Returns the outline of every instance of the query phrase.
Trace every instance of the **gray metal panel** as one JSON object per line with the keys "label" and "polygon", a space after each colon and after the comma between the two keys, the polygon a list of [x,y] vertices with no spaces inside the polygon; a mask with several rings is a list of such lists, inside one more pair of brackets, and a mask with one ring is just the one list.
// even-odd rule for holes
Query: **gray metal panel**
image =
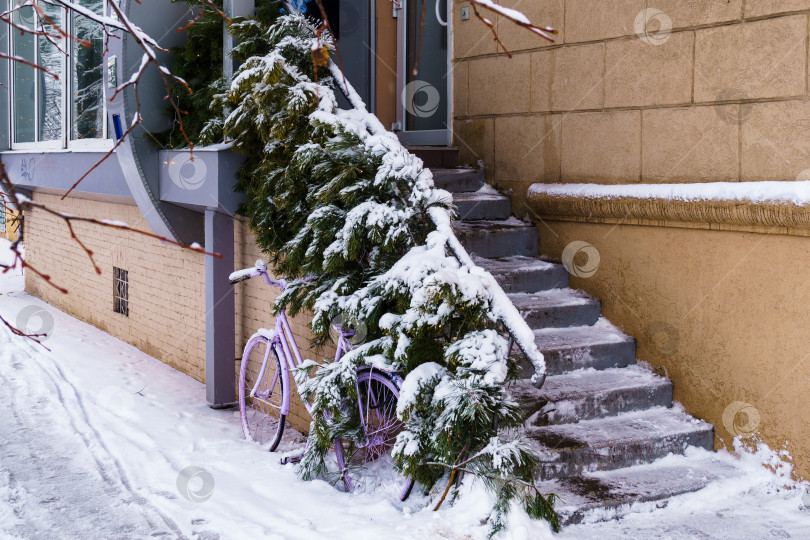
{"label": "gray metal panel", "polygon": [[395,132],[403,145],[410,146],[449,146],[451,139],[451,132],[448,128],[444,130],[401,131]]}
{"label": "gray metal panel", "polygon": [[[255,0],[224,0],[223,5],[224,12],[231,18],[242,17],[247,17],[251,15],[255,12]],[[228,53],[232,50],[235,44],[233,36],[229,33],[223,24],[223,42],[224,46],[223,65],[223,73],[226,80],[231,81],[234,69],[233,62]]]}
{"label": "gray metal panel", "polygon": [[[105,152],[77,152],[67,151],[33,152],[16,151],[12,152],[4,152],[2,157],[11,181],[17,186],[36,191],[44,188],[54,192],[65,193],[87,171],[97,164],[104,156]],[[102,162],[81,182],[74,192],[77,196],[83,194],[97,194],[131,199],[132,195],[123,177],[117,157],[113,155]]]}
{"label": "gray metal panel", "polygon": [[246,157],[231,151],[219,152],[219,179],[218,183],[219,195],[219,207],[229,213],[235,213],[239,205],[244,201],[245,197],[243,193],[235,191],[236,175]]}
{"label": "gray metal panel", "polygon": [[[372,76],[372,65],[375,59],[370,44],[376,32],[373,31],[373,7],[375,3],[370,0],[344,0],[339,3],[339,34],[338,47],[340,51],[344,73],[364,102],[369,105],[369,109],[373,110],[373,98],[375,85]],[[348,107],[348,101],[340,106]]]}
{"label": "gray metal panel", "polygon": [[[139,85],[140,113],[144,120],[143,125],[136,128],[116,151],[124,177],[137,204],[148,224],[155,234],[185,243],[198,242],[203,239],[203,214],[174,205],[161,202],[159,198],[159,150],[152,142],[149,131],[157,131],[167,128],[170,124],[163,111],[166,90],[162,78],[154,66],[150,66],[146,71]],[[121,0],[121,7],[130,19],[165,48],[180,44],[185,37],[176,31],[189,19],[189,13],[185,4],[159,0],[140,4],[133,0]],[[109,51],[105,58],[105,65],[110,56],[116,56],[116,78],[119,83],[129,79],[132,73],[137,70],[143,53],[131,37],[125,36],[121,39],[110,39]],[[119,116],[122,131],[126,131],[136,114],[137,106],[134,91],[131,87],[108,104],[110,125],[114,125],[114,116]],[[170,65],[167,54],[158,52],[158,60]]]}
{"label": "gray metal panel", "polygon": [[205,215],[205,236],[206,248],[210,251],[222,254],[221,260],[210,256],[205,256],[206,334],[206,397],[210,405],[215,408],[226,406],[235,402],[235,303],[234,290],[228,279],[234,268],[234,221],[232,217],[213,210],[206,210]]}
{"label": "gray metal panel", "polygon": [[244,198],[243,194],[234,192],[235,175],[244,157],[221,147],[217,150],[203,148],[192,151],[165,150],[160,152],[160,197],[161,201],[187,206],[216,209],[232,216]]}

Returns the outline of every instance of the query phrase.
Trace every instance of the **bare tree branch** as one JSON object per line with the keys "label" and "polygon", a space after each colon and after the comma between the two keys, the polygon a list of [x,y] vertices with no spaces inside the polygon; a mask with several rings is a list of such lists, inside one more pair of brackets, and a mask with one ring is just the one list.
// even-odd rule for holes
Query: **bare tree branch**
{"label": "bare tree branch", "polygon": [[4,318],[0,314],[0,322],[12,332],[12,334],[22,337],[27,338],[35,342],[47,350],[50,351],[48,347],[44,345],[40,339],[41,338],[47,337],[47,334],[29,334],[22,331],[18,329],[10,323]]}
{"label": "bare tree branch", "polygon": [[[88,48],[92,44],[68,33],[44,11],[39,3],[57,6],[101,25],[104,34],[105,54],[109,49],[109,38],[121,39],[115,32],[126,33],[143,52],[142,61],[137,71],[125,82],[117,87],[111,99],[132,86],[136,105],[134,117],[123,135],[107,153],[75,182],[62,198],[70,194],[82,181],[115,152],[135,128],[143,122],[139,92],[140,81],[148,66],[153,65],[158,69],[167,92],[165,99],[169,101],[180,119],[179,127],[191,150],[193,146],[183,127],[181,110],[171,93],[170,83],[174,80],[192,92],[187,83],[159,62],[156,51],[167,52],[156,41],[130,20],[113,0],[105,0],[114,16],[106,16],[95,12],[71,0],[26,0],[1,13],[0,21],[16,31],[46,39],[63,55],[68,56],[67,51],[58,44],[61,40],[68,39]],[[68,293],[67,289],[55,283],[49,274],[30,264],[25,258],[22,247],[25,213],[34,210],[43,212],[62,220],[71,238],[87,256],[95,272],[100,275],[101,270],[95,260],[93,251],[78,235],[74,225],[81,223],[129,232],[201,254],[221,258],[220,254],[206,251],[198,245],[187,246],[147,231],[137,229],[121,222],[70,215],[28,198],[20,194],[12,183],[0,155],[0,211],[12,213],[18,232],[17,238],[9,246],[13,257],[11,263],[0,263],[0,273],[5,273],[13,269],[18,268],[32,272],[50,286],[63,293]],[[27,7],[33,8],[42,24],[33,29],[13,22],[13,13]],[[1,59],[26,65],[49,75],[58,81],[59,75],[34,62],[12,54],[0,53]],[[27,337],[42,345],[40,339],[43,335],[27,334],[0,317],[0,323],[10,329],[14,335]],[[231,20],[210,0],[200,0],[203,10],[212,9],[227,21]],[[197,21],[198,17],[179,30],[187,29]]]}
{"label": "bare tree branch", "polygon": [[0,155],[0,186],[8,195],[10,202],[3,201],[3,211],[9,210],[17,214],[19,237],[9,246],[15,257],[10,264],[0,263],[0,268],[4,273],[14,268],[28,269],[32,271],[50,285],[62,293],[68,293],[66,289],[54,283],[49,275],[39,270],[26,261],[20,248],[24,236],[23,219],[24,212],[36,209],[57,217],[63,221],[73,240],[77,242],[88,257],[96,273],[100,275],[101,271],[95,261],[93,251],[84,244],[77,235],[73,226],[74,223],[86,223],[112,229],[126,231],[205,255],[221,258],[220,254],[206,251],[201,247],[193,245],[188,246],[159,235],[132,227],[125,223],[71,215],[53,209],[41,203],[36,202],[18,193],[9,178],[4,164]]}

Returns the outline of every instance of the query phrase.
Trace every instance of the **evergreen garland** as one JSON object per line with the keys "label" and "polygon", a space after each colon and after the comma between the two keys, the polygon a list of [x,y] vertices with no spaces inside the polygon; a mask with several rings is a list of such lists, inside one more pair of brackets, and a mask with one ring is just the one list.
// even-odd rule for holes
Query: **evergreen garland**
{"label": "evergreen garland", "polygon": [[[226,91],[223,75],[223,52],[225,20],[220,12],[223,10],[223,0],[212,0],[219,12],[198,0],[170,0],[174,3],[185,2],[196,18],[185,30],[187,39],[182,46],[170,48],[173,63],[172,72],[188,83],[188,88],[177,81],[170,80],[170,93],[182,114],[182,118],[178,117],[174,107],[166,107],[165,112],[171,118],[172,126],[169,130],[153,135],[156,141],[164,147],[169,149],[187,147],[188,142],[180,129],[180,121],[189,141],[195,144],[202,140],[202,130],[212,117],[211,105],[216,95]],[[266,26],[271,24],[278,16],[281,8],[279,0],[257,0],[254,19]]]}
{"label": "evergreen garland", "polygon": [[329,339],[330,321],[340,315],[348,326],[366,325],[367,340],[335,362],[306,361],[296,376],[301,397],[313,403],[309,443],[298,469],[304,479],[326,474],[325,458],[336,437],[357,441],[362,434],[358,410],[343,405],[356,400],[356,372],[361,365],[400,371],[405,375],[396,412],[405,425],[391,453],[400,472],[413,477],[426,489],[444,491],[438,508],[460,472],[478,475],[497,497],[489,522],[492,535],[503,528],[512,501],[519,501],[532,517],[545,519],[558,529],[553,495],[545,497],[533,486],[539,468],[520,436],[521,412],[505,388],[517,375],[508,358],[508,342],[492,313],[493,278],[481,268],[461,265],[447,250],[447,236],[434,225],[436,216],[447,216],[452,207],[450,194],[434,188],[431,173],[390,134],[370,135],[361,112],[338,110],[334,93],[335,81],[322,66],[322,50],[332,48],[332,37],[300,14],[282,15],[270,28],[253,19],[235,22],[229,29],[240,43],[233,55],[243,60],[229,89],[214,99],[221,114],[210,119],[203,131],[203,139],[214,143],[222,136],[233,141],[233,148],[247,156],[236,187],[248,195],[240,212],[249,217],[260,247],[269,255],[277,273],[289,277],[290,283],[276,302],[274,311],[307,309],[313,312],[311,327],[317,345]]}

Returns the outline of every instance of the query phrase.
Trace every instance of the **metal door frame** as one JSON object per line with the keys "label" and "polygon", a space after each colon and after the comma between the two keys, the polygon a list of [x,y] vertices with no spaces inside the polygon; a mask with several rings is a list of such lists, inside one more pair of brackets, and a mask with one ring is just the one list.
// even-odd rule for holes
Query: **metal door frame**
{"label": "metal door frame", "polygon": [[448,38],[446,81],[447,116],[445,120],[446,129],[435,130],[406,131],[405,110],[403,99],[403,93],[406,85],[407,55],[407,0],[400,0],[401,7],[394,9],[397,14],[397,69],[396,100],[396,133],[402,143],[409,146],[451,146],[452,142],[453,86],[453,70],[452,59],[453,45],[452,10],[453,0],[446,0],[447,7],[446,14]]}

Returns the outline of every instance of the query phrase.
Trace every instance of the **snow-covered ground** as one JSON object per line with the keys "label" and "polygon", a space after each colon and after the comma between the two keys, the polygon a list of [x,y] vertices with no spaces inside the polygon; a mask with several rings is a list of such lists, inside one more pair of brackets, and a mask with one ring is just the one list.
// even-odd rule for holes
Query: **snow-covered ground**
{"label": "snow-covered ground", "polygon": [[[292,538],[398,539],[403,538],[485,538],[487,527],[482,523],[492,506],[487,494],[476,484],[466,486],[460,503],[433,513],[422,495],[400,504],[392,494],[345,494],[323,481],[303,482],[297,478],[291,465],[281,466],[277,457],[242,439],[237,415],[233,410],[215,411],[206,406],[204,386],[136,349],[25,294],[20,271],[0,275],[0,314],[12,323],[22,316],[31,318],[30,330],[36,330],[40,321],[52,329],[45,343],[51,352],[0,327],[0,540],[23,538]],[[763,452],[738,459],[726,454],[723,458],[741,468],[739,477],[716,482],[699,493],[677,497],[664,509],[648,508],[619,520],[570,527],[556,538],[810,538],[810,511],[801,510],[804,487],[788,481],[784,466],[779,475],[767,471],[761,463],[776,459],[773,453]],[[553,538],[546,525],[514,512],[506,538]],[[0,238],[0,260],[8,258],[7,243]]]}

